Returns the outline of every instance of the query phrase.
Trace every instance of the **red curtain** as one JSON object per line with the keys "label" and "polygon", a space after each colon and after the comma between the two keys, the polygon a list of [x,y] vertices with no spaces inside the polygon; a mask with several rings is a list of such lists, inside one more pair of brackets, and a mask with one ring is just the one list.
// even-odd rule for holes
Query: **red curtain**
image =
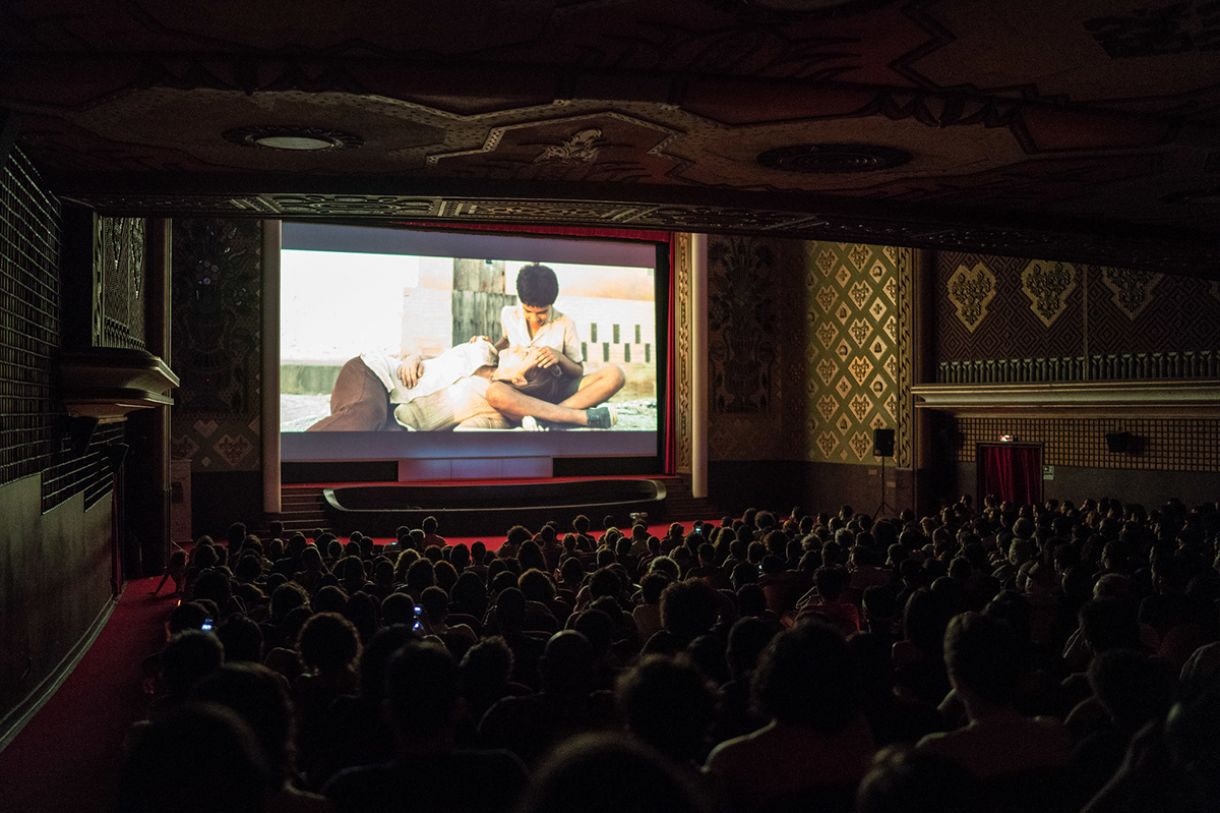
{"label": "red curtain", "polygon": [[441,223],[425,221],[396,221],[394,225],[423,230],[440,230],[474,232],[507,232],[545,236],[631,240],[663,244],[667,247],[668,262],[666,315],[667,329],[663,439],[662,474],[673,475],[676,470],[676,439],[673,431],[676,425],[675,400],[675,282],[674,233],[666,231],[506,224]]}
{"label": "red curtain", "polygon": [[978,463],[979,469],[980,501],[986,494],[997,494],[1001,499],[1020,504],[1042,502],[1041,447],[1029,445],[997,444],[980,446]]}

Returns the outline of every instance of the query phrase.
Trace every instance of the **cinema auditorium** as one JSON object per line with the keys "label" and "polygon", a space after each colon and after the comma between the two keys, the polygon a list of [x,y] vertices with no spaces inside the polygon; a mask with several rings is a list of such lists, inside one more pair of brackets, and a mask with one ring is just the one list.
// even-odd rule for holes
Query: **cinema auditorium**
{"label": "cinema auditorium", "polygon": [[158,3],[151,0],[8,0],[0,4],[0,811],[447,813],[1199,813],[1220,809],[1220,3],[1203,0],[424,0]]}

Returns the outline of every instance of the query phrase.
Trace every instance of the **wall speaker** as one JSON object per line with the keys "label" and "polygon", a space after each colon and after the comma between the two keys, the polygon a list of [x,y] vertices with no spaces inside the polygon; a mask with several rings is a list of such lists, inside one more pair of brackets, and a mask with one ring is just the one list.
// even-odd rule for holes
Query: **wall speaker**
{"label": "wall speaker", "polygon": [[885,458],[894,456],[895,431],[890,428],[877,428],[873,430],[873,455]]}
{"label": "wall speaker", "polygon": [[1128,432],[1113,432],[1105,434],[1105,439],[1108,451],[1111,453],[1125,453],[1133,451],[1135,444],[1134,436]]}

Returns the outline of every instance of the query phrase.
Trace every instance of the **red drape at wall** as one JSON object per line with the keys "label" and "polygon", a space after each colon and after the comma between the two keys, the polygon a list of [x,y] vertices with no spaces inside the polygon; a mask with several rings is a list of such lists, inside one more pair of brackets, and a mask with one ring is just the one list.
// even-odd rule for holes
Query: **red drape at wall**
{"label": "red drape at wall", "polygon": [[987,494],[997,494],[1001,499],[1020,504],[1040,502],[1042,494],[1041,448],[1036,446],[1004,444],[980,446],[978,463],[980,488],[982,493],[978,495],[980,500]]}
{"label": "red drape at wall", "polygon": [[662,244],[667,247],[668,262],[666,315],[668,340],[666,349],[665,392],[662,465],[664,474],[674,474],[676,470],[676,455],[675,368],[676,364],[675,347],[676,325],[675,321],[674,236],[672,232],[645,230],[506,224],[441,223],[425,221],[396,221],[394,225],[415,229],[427,229],[473,232],[507,232],[557,237],[597,238],[641,241]]}

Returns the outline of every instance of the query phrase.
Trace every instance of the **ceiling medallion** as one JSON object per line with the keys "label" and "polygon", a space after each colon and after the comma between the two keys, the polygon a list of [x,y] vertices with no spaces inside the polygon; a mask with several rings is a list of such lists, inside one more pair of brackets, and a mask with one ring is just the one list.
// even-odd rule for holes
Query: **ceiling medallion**
{"label": "ceiling medallion", "polygon": [[784,21],[805,18],[847,16],[871,10],[891,3],[894,0],[703,0],[707,4],[722,11],[736,13],[741,16],[767,21]]}
{"label": "ceiling medallion", "polygon": [[306,126],[278,125],[253,125],[226,130],[222,135],[227,141],[242,146],[291,151],[318,151],[336,149],[351,149],[359,147],[363,144],[363,139],[357,135],[337,130]]}
{"label": "ceiling medallion", "polygon": [[857,143],[819,143],[793,145],[771,149],[758,155],[757,160],[764,167],[789,172],[826,174],[833,173],[868,172],[888,169],[908,163],[914,156],[903,150],[885,146]]}

